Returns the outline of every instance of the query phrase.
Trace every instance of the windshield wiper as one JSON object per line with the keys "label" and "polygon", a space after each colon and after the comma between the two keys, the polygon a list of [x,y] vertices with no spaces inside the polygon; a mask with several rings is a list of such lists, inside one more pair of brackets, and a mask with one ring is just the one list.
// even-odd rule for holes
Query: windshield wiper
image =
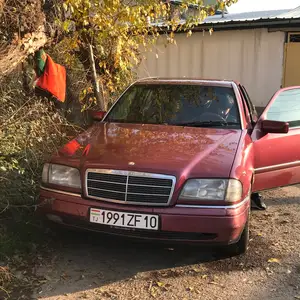
{"label": "windshield wiper", "polygon": [[195,121],[191,122],[175,123],[173,123],[169,125],[180,126],[197,127],[216,127],[233,126],[240,126],[240,124],[236,122],[215,121],[214,121]]}

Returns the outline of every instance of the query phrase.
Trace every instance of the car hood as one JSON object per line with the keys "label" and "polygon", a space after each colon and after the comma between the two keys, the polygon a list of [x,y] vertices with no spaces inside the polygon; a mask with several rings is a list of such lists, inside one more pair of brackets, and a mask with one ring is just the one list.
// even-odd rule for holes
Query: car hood
{"label": "car hood", "polygon": [[[92,127],[87,131],[61,149],[54,160],[66,164],[68,160],[82,169],[90,168],[128,170],[135,171],[156,173],[176,176],[177,178],[206,177],[229,177],[232,166],[241,134],[241,130],[184,127],[157,125],[133,124],[100,123]],[[73,151],[69,151],[72,147]]]}

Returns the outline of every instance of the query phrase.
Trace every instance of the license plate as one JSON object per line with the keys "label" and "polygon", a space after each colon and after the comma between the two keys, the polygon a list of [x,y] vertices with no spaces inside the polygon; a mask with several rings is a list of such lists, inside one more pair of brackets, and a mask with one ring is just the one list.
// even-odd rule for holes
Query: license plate
{"label": "license plate", "polygon": [[159,226],[159,217],[155,215],[140,214],[114,211],[106,210],[91,208],[90,213],[90,222],[95,223],[112,226],[130,228],[141,229],[154,230],[158,230]]}

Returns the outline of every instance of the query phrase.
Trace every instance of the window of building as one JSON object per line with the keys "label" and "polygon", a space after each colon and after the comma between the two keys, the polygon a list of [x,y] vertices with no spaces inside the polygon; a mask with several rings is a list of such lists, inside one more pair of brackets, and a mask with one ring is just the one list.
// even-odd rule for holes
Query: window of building
{"label": "window of building", "polygon": [[289,42],[292,43],[300,43],[300,33],[289,33]]}

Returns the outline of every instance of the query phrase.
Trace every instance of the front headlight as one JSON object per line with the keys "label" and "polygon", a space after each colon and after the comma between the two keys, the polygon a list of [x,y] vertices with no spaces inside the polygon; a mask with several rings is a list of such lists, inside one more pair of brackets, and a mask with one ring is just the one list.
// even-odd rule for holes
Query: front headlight
{"label": "front headlight", "polygon": [[242,194],[242,185],[240,181],[233,179],[189,179],[185,185],[180,195],[180,199],[183,200],[199,201],[200,200],[212,200],[232,202],[236,202],[241,200]]}
{"label": "front headlight", "polygon": [[78,169],[66,166],[54,164],[45,164],[43,170],[42,178],[42,182],[48,184],[60,185],[66,187],[81,189],[81,183],[80,174]]}

